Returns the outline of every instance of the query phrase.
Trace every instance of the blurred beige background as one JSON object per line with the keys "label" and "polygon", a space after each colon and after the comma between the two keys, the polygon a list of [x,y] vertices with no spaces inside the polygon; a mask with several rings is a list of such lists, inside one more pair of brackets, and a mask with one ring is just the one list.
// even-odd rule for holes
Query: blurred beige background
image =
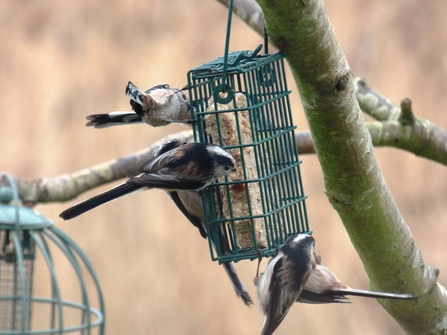
{"label": "blurred beige background", "polygon": [[[151,128],[143,125],[94,131],[84,126],[86,115],[130,108],[123,90],[128,80],[143,88],[164,82],[178,88],[185,84],[188,70],[223,54],[227,10],[214,0],[78,1],[20,1],[5,0],[0,2],[0,142],[0,171],[7,171],[17,177],[52,177],[84,168],[140,150],[167,134],[186,129],[182,126]],[[247,308],[236,296],[221,267],[210,261],[207,244],[160,190],[134,194],[68,222],[62,222],[57,216],[64,208],[113,186],[107,185],[90,192],[71,202],[40,205],[36,207],[78,242],[90,258],[99,276],[106,302],[107,334],[259,334],[263,319],[256,307]],[[357,75],[366,78],[370,85],[396,103],[406,97],[412,98],[415,113],[447,129],[447,29],[446,25],[447,3],[443,1],[341,1],[327,0],[325,5],[352,68]],[[439,280],[443,286],[447,284],[445,261],[447,228],[447,168],[441,165],[392,148],[381,148],[376,150],[386,180],[426,260],[433,266],[441,269]],[[323,262],[352,287],[368,288],[368,279],[339,219],[324,195],[321,171],[315,156],[303,156],[302,171],[310,222]],[[316,306],[296,304],[275,334],[405,334],[375,300],[353,298],[351,305]],[[263,40],[237,18],[233,19],[231,50],[252,49]],[[289,76],[295,123],[299,129],[307,129],[295,85]],[[252,282],[257,262],[244,261],[236,264],[254,299],[255,292]],[[57,276],[65,284],[68,297],[74,296],[71,287],[77,288],[76,278],[61,261]],[[44,292],[49,280],[36,270],[36,293]]]}

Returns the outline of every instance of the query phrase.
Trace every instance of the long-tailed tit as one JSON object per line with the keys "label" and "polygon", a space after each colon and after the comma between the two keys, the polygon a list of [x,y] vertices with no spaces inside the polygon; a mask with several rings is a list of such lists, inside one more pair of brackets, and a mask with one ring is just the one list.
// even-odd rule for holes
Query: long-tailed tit
{"label": "long-tailed tit", "polygon": [[[176,205],[185,216],[194,226],[198,228],[199,232],[203,238],[207,238],[207,234],[206,230],[201,196],[199,192],[185,191],[167,191],[167,192]],[[234,262],[227,262],[222,264],[229,278],[232,283],[237,295],[242,299],[247,306],[254,303],[253,302],[243,282],[238,276]],[[173,140],[166,143],[160,147],[154,155],[155,157],[184,144],[177,140]],[[226,238],[222,237],[221,245],[225,247],[225,242]]]}
{"label": "long-tailed tit", "polygon": [[140,123],[144,122],[154,127],[163,126],[173,123],[191,123],[190,105],[184,93],[182,92],[185,88],[180,89],[175,89],[166,84],[157,85],[143,92],[130,82],[126,87],[126,95],[131,99],[130,103],[134,112],[120,111],[114,112],[107,114],[97,114],[88,116],[86,120],[90,121],[85,125],[97,128],[105,128],[120,125]]}
{"label": "long-tailed tit", "polygon": [[299,297],[312,270],[312,258],[315,242],[312,236],[305,234],[296,234],[287,239],[283,246],[279,250],[277,255],[270,260],[264,273],[260,276],[256,276],[254,282],[257,287],[257,293],[259,306],[265,317],[264,324],[261,335],[269,335],[273,333],[282,321],[290,309],[293,304]]}
{"label": "long-tailed tit", "polygon": [[363,290],[353,289],[339,280],[329,269],[321,264],[321,256],[314,254],[314,266],[310,275],[297,301],[297,302],[314,304],[335,303],[350,303],[349,299],[345,296],[350,295],[372,298],[389,299],[410,299],[415,298],[410,294],[401,294],[377,292]]}
{"label": "long-tailed tit", "polygon": [[[321,257],[314,252],[314,239],[304,234],[298,234],[289,238],[281,248],[275,257],[271,258],[265,272],[261,276],[257,275],[254,280],[257,291],[260,308],[266,317],[262,335],[272,334],[283,319],[294,302],[318,304],[329,303],[346,303],[350,300],[345,295],[352,295],[372,298],[395,299],[414,299],[414,295],[406,294],[384,293],[353,289],[343,283],[326,267],[321,264]],[[299,283],[300,294],[297,290],[290,289],[290,286],[280,284],[286,281],[282,278],[287,278],[289,282]],[[293,301],[291,297],[295,297]]]}
{"label": "long-tailed tit", "polygon": [[226,175],[235,170],[235,160],[230,154],[217,145],[197,143],[188,143],[151,159],[133,173],[132,177],[122,184],[108,191],[77,204],[61,213],[60,217],[67,220],[75,217],[101,205],[125,195],[141,189],[159,188],[160,189],[176,191],[176,190],[201,191],[217,179]]}

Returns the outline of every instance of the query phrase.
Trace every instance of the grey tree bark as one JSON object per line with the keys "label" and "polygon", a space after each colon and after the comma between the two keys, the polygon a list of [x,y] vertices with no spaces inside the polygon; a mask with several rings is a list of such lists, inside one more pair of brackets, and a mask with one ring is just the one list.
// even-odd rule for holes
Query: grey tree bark
{"label": "grey tree bark", "polygon": [[[368,274],[372,288],[377,290],[413,293],[419,299],[405,302],[380,301],[382,305],[409,334],[439,334],[447,332],[445,317],[447,310],[445,288],[437,283],[437,271],[426,263],[417,247],[410,230],[402,217],[379,169],[370,135],[364,121],[355,92],[355,79],[332,28],[322,1],[316,0],[295,1],[291,0],[257,0],[264,13],[268,33],[273,42],[286,56],[298,88],[318,158],[324,174],[325,192],[329,201],[338,213]],[[404,101],[397,122],[404,126],[415,123],[408,101]]]}

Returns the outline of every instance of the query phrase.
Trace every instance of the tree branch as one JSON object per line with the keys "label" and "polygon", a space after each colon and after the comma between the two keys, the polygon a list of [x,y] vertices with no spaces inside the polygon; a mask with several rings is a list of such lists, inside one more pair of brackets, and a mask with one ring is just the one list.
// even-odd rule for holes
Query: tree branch
{"label": "tree branch", "polygon": [[400,114],[400,108],[392,103],[392,102],[382,95],[375,91],[367,84],[366,80],[357,77],[354,80],[354,85],[357,99],[360,107],[363,111],[371,116],[375,119],[379,121],[385,121],[396,120]]}
{"label": "tree branch", "polygon": [[419,117],[415,117],[411,105],[411,100],[407,98],[402,101],[400,108],[391,102],[380,94],[369,87],[365,80],[355,77],[354,82],[356,97],[362,110],[366,113],[382,122],[375,122],[367,123],[367,127],[370,133],[374,146],[387,146],[399,148],[413,153],[416,155],[447,165],[447,131],[425,119]]}
{"label": "tree branch", "polygon": [[[93,188],[124,178],[137,167],[150,158],[155,150],[164,142],[174,138],[186,141],[192,141],[192,131],[188,130],[179,133],[171,134],[159,140],[148,148],[126,156],[69,174],[65,174],[52,178],[40,178],[36,179],[24,178],[15,179],[18,189],[20,199],[29,205],[34,205],[38,203],[43,203],[63,201],[68,201]],[[421,118],[415,118],[413,126],[403,126],[398,121],[367,122],[366,127],[370,133],[373,144],[378,147],[385,146],[400,148],[442,164],[447,165],[447,152],[443,143],[447,143],[447,132],[439,127]],[[295,138],[299,154],[315,154],[314,143],[310,131],[306,130],[295,131]]]}
{"label": "tree branch", "polygon": [[410,302],[380,301],[384,307],[409,334],[432,334],[447,330],[442,321],[447,311],[445,289],[436,282],[437,274],[424,260],[394,201],[378,166],[370,138],[354,90],[353,76],[330,23],[322,1],[314,0],[305,1],[305,5],[298,1],[284,0],[280,1],[258,0],[265,16],[269,36],[286,56],[298,87],[305,112],[315,144],[316,152],[324,174],[326,194],[333,207],[337,210],[370,278],[372,288],[380,290],[413,293],[420,298],[416,301]]}

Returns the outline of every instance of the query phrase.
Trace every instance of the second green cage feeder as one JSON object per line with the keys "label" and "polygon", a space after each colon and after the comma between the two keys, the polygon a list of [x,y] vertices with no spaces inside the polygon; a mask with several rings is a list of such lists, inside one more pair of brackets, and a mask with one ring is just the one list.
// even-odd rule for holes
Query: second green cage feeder
{"label": "second green cage feeder", "polygon": [[[226,262],[257,258],[260,250],[265,257],[271,256],[292,234],[309,232],[304,195],[300,172],[300,161],[298,155],[290,106],[284,66],[284,57],[282,53],[258,55],[262,45],[253,51],[239,51],[228,54],[227,64],[222,57],[193,69],[188,72],[189,92],[193,116],[198,121],[193,125],[195,141],[220,145],[234,156],[237,162],[237,171],[212,185],[205,190],[202,197],[212,260]],[[211,240],[216,244],[214,249]]]}

